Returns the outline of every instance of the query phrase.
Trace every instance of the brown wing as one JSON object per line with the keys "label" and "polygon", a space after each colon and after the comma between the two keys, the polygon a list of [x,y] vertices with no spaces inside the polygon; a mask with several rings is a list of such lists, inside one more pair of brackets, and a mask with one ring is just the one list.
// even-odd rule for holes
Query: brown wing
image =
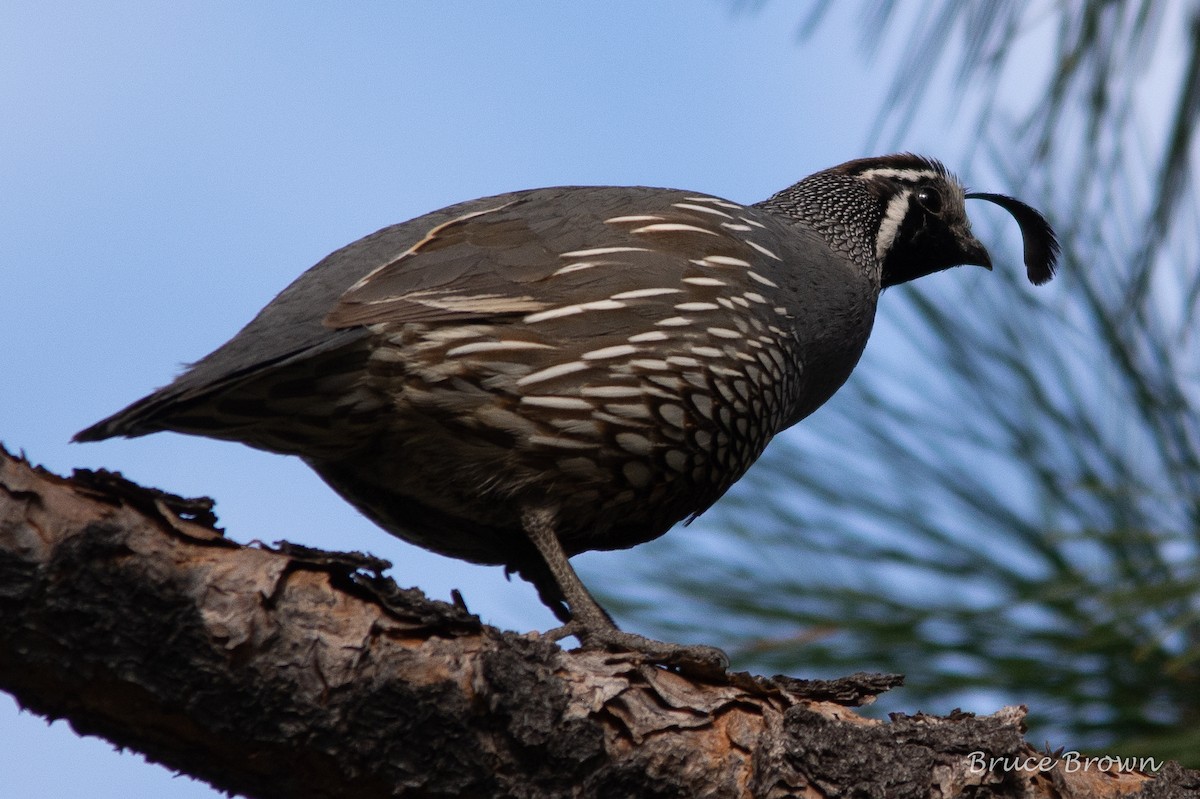
{"label": "brown wing", "polygon": [[498,215],[505,210],[521,204],[517,199],[479,210],[473,210],[431,227],[417,243],[361,278],[342,295],[323,323],[333,329],[378,323],[430,322],[462,319],[469,315],[498,316],[544,310],[547,303],[514,291],[514,270],[520,266],[547,262],[554,258],[530,227],[526,219],[516,214]]}
{"label": "brown wing", "polygon": [[[513,316],[525,316],[580,302],[604,301],[603,286],[620,287],[621,294],[666,287],[682,289],[685,275],[701,276],[716,266],[747,265],[764,257],[747,239],[748,232],[773,242],[775,231],[767,232],[763,225],[737,216],[754,212],[723,200],[658,189],[567,188],[536,191],[501,197],[484,208],[477,204],[458,215],[432,225],[410,246],[360,278],[342,294],[322,322],[331,330],[378,324],[491,321]],[[718,259],[710,264],[702,261],[710,256]]]}
{"label": "brown wing", "polygon": [[498,322],[507,319],[527,325],[621,305],[619,314],[581,314],[569,321],[587,325],[581,344],[590,333],[627,326],[629,313],[649,320],[664,308],[662,290],[688,288],[689,295],[714,306],[722,286],[705,287],[725,270],[740,281],[751,265],[767,276],[782,268],[789,254],[780,249],[792,233],[767,214],[718,199],[680,191],[650,188],[564,187],[512,193],[463,203],[381,230],[333,253],[299,277],[234,338],[181,374],[174,382],[79,434],[80,441],[166,429],[183,405],[200,404],[272,372],[349,347],[364,339],[375,324]]}

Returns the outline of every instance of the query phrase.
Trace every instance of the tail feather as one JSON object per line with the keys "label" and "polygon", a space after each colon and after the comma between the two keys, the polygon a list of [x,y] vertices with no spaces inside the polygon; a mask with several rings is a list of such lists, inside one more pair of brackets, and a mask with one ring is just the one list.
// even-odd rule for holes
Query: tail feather
{"label": "tail feather", "polygon": [[116,437],[139,437],[164,430],[153,422],[156,415],[156,406],[161,407],[162,401],[159,391],[135,402],[124,409],[78,432],[70,440],[77,443],[100,441]]}

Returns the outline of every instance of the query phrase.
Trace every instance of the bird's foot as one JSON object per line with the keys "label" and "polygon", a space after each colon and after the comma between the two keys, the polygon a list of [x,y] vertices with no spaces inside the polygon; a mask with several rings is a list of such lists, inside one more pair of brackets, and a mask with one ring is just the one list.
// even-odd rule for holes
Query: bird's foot
{"label": "bird's foot", "polygon": [[729,667],[729,658],[721,649],[703,645],[686,645],[669,643],[622,631],[614,627],[586,627],[575,620],[545,633],[545,637],[555,641],[572,636],[576,637],[585,649],[602,649],[615,652],[631,652],[642,656],[649,662],[678,669],[681,673],[692,676],[714,678],[724,675]]}

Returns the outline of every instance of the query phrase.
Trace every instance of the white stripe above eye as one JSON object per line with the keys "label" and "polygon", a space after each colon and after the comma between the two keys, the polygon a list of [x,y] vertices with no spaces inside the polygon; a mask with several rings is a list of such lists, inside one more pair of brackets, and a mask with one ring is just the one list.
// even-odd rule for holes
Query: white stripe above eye
{"label": "white stripe above eye", "polygon": [[902,169],[891,167],[879,167],[863,171],[858,175],[862,178],[882,177],[907,182],[917,182],[942,178],[940,174],[930,169],[914,169],[910,168]]}

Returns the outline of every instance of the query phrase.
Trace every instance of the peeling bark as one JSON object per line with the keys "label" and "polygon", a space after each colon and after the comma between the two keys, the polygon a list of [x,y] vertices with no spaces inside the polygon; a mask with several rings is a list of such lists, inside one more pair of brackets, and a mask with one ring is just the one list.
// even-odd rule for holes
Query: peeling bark
{"label": "peeling bark", "polygon": [[[719,681],[692,680],[619,653],[564,651],[548,641],[489,628],[462,608],[430,600],[380,575],[388,564],[363,555],[235,544],[214,527],[211,505],[136,486],[111,473],[78,472],[68,480],[35,468],[0,449],[0,687],[46,718],[67,718],[78,732],[100,736],[228,792],[253,797],[757,797],[828,796],[899,797],[1035,797],[1200,796],[1200,774],[1170,765],[1159,773],[1077,770],[1032,749],[1022,738],[1023,708],[1009,708],[988,717],[895,715],[887,722],[866,719],[851,710],[899,682],[888,675],[856,675],[831,682],[732,674]],[[1038,764],[1016,769],[972,768],[971,753]]]}

